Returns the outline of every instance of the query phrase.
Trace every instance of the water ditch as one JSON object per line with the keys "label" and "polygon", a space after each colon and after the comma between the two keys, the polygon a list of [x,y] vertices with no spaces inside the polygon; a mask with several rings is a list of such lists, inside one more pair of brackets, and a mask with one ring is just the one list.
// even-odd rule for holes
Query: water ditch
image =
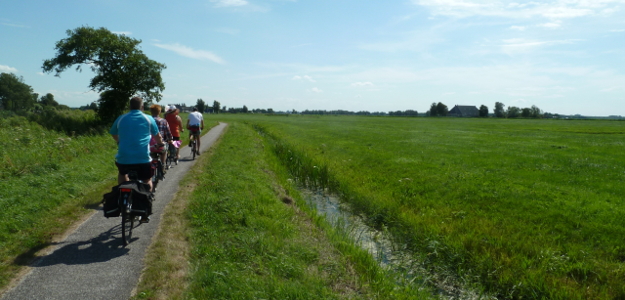
{"label": "water ditch", "polygon": [[405,246],[394,242],[390,233],[384,229],[379,230],[369,226],[361,216],[354,214],[349,204],[341,201],[337,197],[320,190],[314,191],[304,188],[300,188],[305,200],[310,207],[315,208],[318,214],[323,216],[333,227],[345,233],[358,245],[370,253],[380,265],[394,276],[398,285],[402,287],[418,289],[426,288],[433,291],[438,298],[448,300],[465,299],[469,300],[496,299],[496,297],[485,295],[469,288],[462,280],[448,274],[444,275],[428,270],[419,256],[412,252]]}

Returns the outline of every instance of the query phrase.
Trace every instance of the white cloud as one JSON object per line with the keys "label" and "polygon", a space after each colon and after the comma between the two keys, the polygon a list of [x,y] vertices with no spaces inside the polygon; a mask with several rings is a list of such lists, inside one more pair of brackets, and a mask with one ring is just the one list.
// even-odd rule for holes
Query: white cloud
{"label": "white cloud", "polygon": [[351,84],[352,87],[368,87],[366,86],[373,87],[374,85],[374,84],[370,82],[356,82]]}
{"label": "white cloud", "polygon": [[307,75],[301,76],[297,75],[293,77],[292,80],[306,80],[310,82],[316,82],[313,78]]}
{"label": "white cloud", "polygon": [[584,41],[578,39],[556,40],[545,41],[535,40],[531,40],[519,38],[514,38],[512,39],[506,39],[501,41],[504,43],[497,46],[501,48],[501,51],[509,55],[528,52],[536,49],[540,47],[544,47],[560,45],[567,44],[573,44],[577,42]]}
{"label": "white cloud", "polygon": [[316,87],[311,88],[313,89],[308,89],[307,91],[309,92],[320,93],[324,92],[322,90]]}
{"label": "white cloud", "polygon": [[4,65],[0,65],[0,72],[11,73],[16,73],[19,71],[15,68]]}
{"label": "white cloud", "polygon": [[174,44],[154,44],[154,46],[164,49],[172,51],[182,56],[200,60],[206,60],[214,62],[220,64],[226,64],[225,60],[213,53],[208,51],[202,50],[196,50],[186,46],[176,43]]}
{"label": "white cloud", "polygon": [[235,7],[244,6],[249,4],[249,2],[244,0],[210,0],[210,2],[215,3],[215,7]]}
{"label": "white cloud", "polygon": [[126,31],[112,31],[112,33],[116,33],[115,34],[128,36],[132,35],[132,32]]}
{"label": "white cloud", "polygon": [[25,28],[30,28],[27,26],[11,23],[7,23],[3,22],[4,23],[0,23],[3,25],[12,27]]}
{"label": "white cloud", "polygon": [[510,29],[515,30],[522,31],[526,30],[526,26],[511,26]]}
{"label": "white cloud", "polygon": [[610,32],[625,32],[625,29],[616,29],[614,30],[610,30]]}
{"label": "white cloud", "polygon": [[520,3],[508,0],[499,0],[495,1],[489,0],[411,0],[414,4],[430,8],[433,15],[441,15],[457,17],[486,16],[494,16],[510,18],[518,18],[523,19],[535,17],[541,17],[551,19],[563,19],[574,18],[592,15],[609,14],[618,11],[618,5],[625,2],[622,0],[558,0],[547,2],[533,2]]}
{"label": "white cloud", "polygon": [[240,30],[238,29],[229,28],[221,27],[223,28],[218,28],[214,30],[217,32],[224,33],[226,34],[235,35],[240,33]]}

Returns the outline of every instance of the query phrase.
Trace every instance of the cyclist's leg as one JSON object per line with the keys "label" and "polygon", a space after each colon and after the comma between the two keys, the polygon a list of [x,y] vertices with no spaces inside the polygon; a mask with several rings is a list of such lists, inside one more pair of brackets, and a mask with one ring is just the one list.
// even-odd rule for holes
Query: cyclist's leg
{"label": "cyclist's leg", "polygon": [[201,130],[198,130],[196,134],[196,140],[197,146],[196,144],[197,155],[201,154],[200,153],[201,139]]}
{"label": "cyclist's leg", "polygon": [[118,184],[120,184],[126,181],[129,181],[128,174],[129,171],[128,166],[129,165],[119,164],[116,161],[115,163],[118,169]]}
{"label": "cyclist's leg", "polygon": [[[179,149],[175,149],[175,155],[176,163],[179,159]],[[176,137],[174,135],[173,139],[174,141],[178,141],[180,140],[180,136]],[[182,145],[179,146],[182,147]]]}

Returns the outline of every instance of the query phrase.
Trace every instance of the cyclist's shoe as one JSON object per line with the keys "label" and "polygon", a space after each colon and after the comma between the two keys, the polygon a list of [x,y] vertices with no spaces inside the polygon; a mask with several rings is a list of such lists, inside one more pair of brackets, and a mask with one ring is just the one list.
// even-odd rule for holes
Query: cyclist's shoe
{"label": "cyclist's shoe", "polygon": [[196,151],[196,155],[199,156],[200,155],[200,151]]}
{"label": "cyclist's shoe", "polygon": [[140,223],[149,223],[150,221],[150,217],[148,216],[146,217],[141,217]]}

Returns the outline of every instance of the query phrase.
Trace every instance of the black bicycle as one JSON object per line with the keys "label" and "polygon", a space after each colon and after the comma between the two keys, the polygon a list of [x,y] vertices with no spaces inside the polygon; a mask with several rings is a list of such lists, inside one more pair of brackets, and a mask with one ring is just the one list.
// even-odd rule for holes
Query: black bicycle
{"label": "black bicycle", "polygon": [[156,152],[151,152],[150,155],[152,159],[151,163],[153,170],[154,168],[154,173],[152,177],[152,192],[155,192],[158,184],[160,181],[165,179],[165,175],[162,162],[160,160],[160,153]]}
{"label": "black bicycle", "polygon": [[166,168],[168,169],[171,168],[172,164],[178,164],[177,154],[178,150],[173,144],[169,144],[167,148]]}
{"label": "black bicycle", "polygon": [[195,137],[197,136],[193,134],[190,137],[190,144],[193,160],[195,159],[196,155],[197,147],[197,143]]}
{"label": "black bicycle", "polygon": [[143,223],[149,223],[149,216],[152,212],[152,203],[154,199],[154,195],[149,189],[149,185],[144,183],[138,179],[137,171],[130,171],[128,175],[130,180],[118,186],[119,192],[119,196],[117,202],[119,212],[118,216],[122,216],[121,224],[122,238],[122,242],[124,246],[128,245],[132,237],[132,232],[136,222]]}

